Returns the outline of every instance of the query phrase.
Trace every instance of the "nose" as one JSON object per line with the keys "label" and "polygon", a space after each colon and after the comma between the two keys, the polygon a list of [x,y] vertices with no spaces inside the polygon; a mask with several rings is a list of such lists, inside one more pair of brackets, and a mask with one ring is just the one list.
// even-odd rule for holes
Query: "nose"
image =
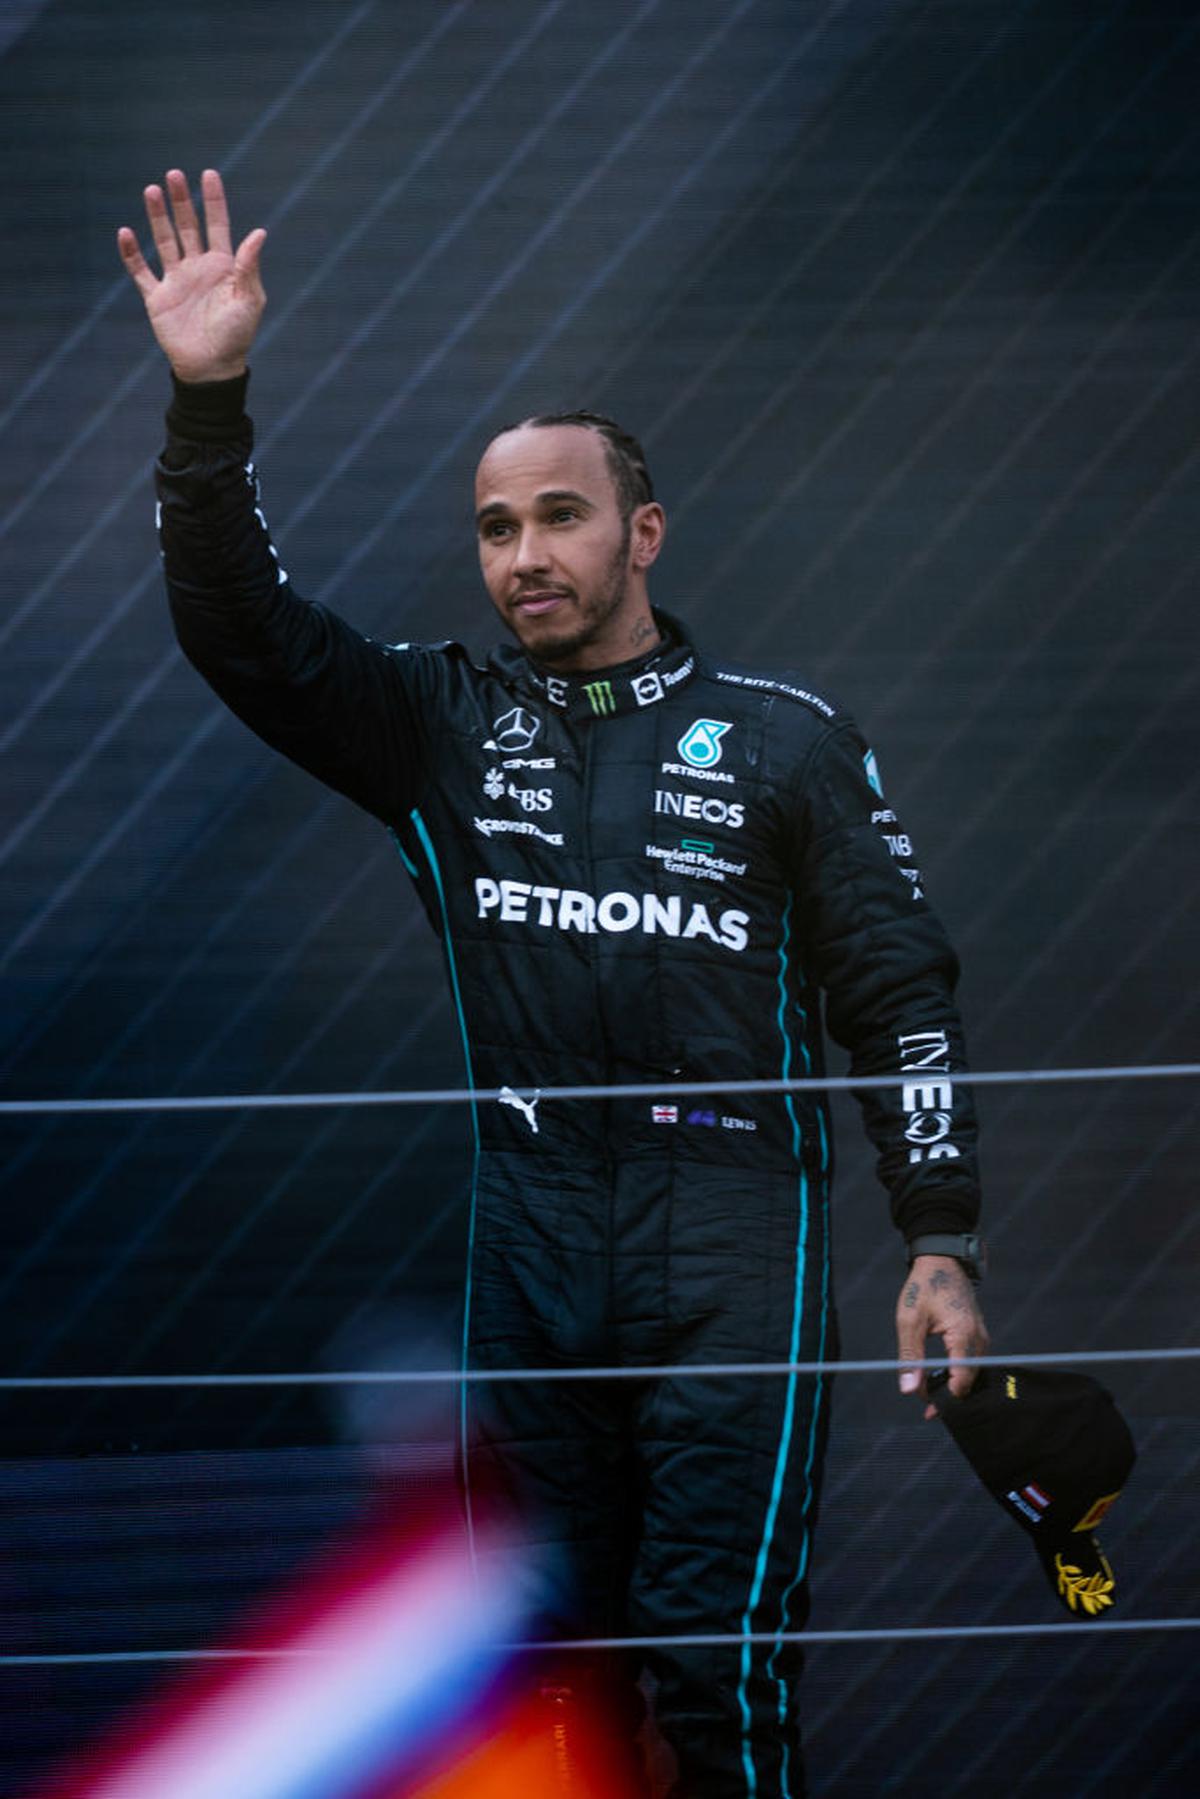
{"label": "nose", "polygon": [[517,576],[545,572],[548,566],[548,559],[541,530],[536,526],[531,524],[522,528],[516,546],[513,568]]}

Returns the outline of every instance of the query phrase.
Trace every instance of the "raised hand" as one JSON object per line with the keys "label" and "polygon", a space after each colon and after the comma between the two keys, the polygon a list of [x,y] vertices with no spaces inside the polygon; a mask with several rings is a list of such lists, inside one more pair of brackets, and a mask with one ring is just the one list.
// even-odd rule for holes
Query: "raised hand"
{"label": "raised hand", "polygon": [[186,383],[222,380],[244,373],[246,358],[267,301],[258,264],[266,230],[253,229],[233,252],[227,203],[219,172],[205,169],[201,181],[207,249],[184,173],[174,168],[166,174],[166,191],[154,184],[143,190],[147,215],[162,274],[157,278],[143,258],[134,230],[122,226],[117,234],[118,249],[125,267],[143,299],[153,331],[175,374]]}

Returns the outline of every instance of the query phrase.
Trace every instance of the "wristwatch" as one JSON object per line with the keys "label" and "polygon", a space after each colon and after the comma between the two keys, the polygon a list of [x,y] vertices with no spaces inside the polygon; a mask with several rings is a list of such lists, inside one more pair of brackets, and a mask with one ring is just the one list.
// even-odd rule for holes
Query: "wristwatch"
{"label": "wristwatch", "polygon": [[975,1233],[953,1234],[922,1234],[908,1241],[907,1250],[909,1267],[917,1256],[931,1254],[951,1257],[957,1260],[975,1285],[981,1282],[987,1270],[987,1247],[984,1239]]}

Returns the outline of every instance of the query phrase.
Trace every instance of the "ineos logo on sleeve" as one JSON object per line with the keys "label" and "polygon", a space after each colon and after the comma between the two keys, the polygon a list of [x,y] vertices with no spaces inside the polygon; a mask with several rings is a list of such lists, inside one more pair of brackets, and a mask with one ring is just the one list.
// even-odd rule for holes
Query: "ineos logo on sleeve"
{"label": "ineos logo on sleeve", "polygon": [[911,1112],[904,1135],[908,1141],[920,1144],[930,1144],[942,1141],[951,1132],[951,1114],[946,1110],[922,1110]]}
{"label": "ineos logo on sleeve", "polygon": [[698,768],[711,768],[721,760],[722,752],[721,738],[732,728],[732,722],[701,718],[693,723],[677,743],[678,752],[689,765]]}
{"label": "ineos logo on sleeve", "polygon": [[495,751],[508,755],[515,755],[529,749],[538,733],[541,721],[523,707],[516,706],[493,721],[493,738],[484,742],[484,750]]}
{"label": "ineos logo on sleeve", "polygon": [[[905,1121],[904,1136],[911,1146],[908,1153],[909,1164],[946,1159],[959,1159],[961,1152],[952,1140],[954,1095],[951,1068],[950,1044],[946,1028],[939,1027],[899,1035],[900,1071],[904,1077],[901,1089],[901,1103]],[[913,1079],[914,1074],[932,1078]]]}

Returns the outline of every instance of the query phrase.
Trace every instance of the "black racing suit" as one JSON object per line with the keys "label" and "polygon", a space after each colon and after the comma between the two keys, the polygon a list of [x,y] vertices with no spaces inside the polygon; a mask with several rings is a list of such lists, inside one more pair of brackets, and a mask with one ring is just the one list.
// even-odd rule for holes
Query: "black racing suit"
{"label": "black racing suit", "polygon": [[[836,1352],[829,1255],[830,1135],[823,1098],[728,1095],[721,1084],[821,1072],[821,1012],[858,1073],[908,1073],[905,1082],[861,1096],[896,1225],[905,1233],[970,1230],[977,1213],[971,1098],[938,1077],[963,1065],[952,952],[921,891],[911,846],[881,792],[873,758],[852,722],[796,678],[710,662],[661,614],[664,643],[639,661],[583,678],[551,676],[509,647],[477,666],[459,644],[383,646],[293,593],[260,514],[240,382],[178,390],[158,479],[166,579],[181,646],[224,701],[264,739],[375,815],[392,833],[442,947],[471,1083],[495,1096],[477,1103],[463,1353],[471,1366],[644,1366],[830,1359]],[[765,1643],[653,1653],[659,1723],[678,1754],[684,1795],[772,1795],[801,1792],[794,1646],[775,1639],[800,1627],[828,1411],[828,1381],[811,1377],[703,1378],[666,1374],[635,1380],[463,1386],[466,1502],[482,1463],[540,1537],[560,1549],[566,1580],[549,1629],[588,1635],[764,1634]],[[637,1083],[638,1097],[553,1103],[538,1096],[551,1085]],[[682,1099],[655,1090],[678,1081],[704,1087]]]}

